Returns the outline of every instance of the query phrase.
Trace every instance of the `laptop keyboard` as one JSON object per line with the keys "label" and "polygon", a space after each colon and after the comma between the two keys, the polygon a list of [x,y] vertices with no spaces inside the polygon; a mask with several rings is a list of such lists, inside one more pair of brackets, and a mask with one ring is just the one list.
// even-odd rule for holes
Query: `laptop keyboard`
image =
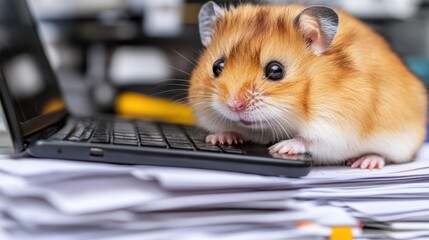
{"label": "laptop keyboard", "polygon": [[78,142],[84,142],[98,144],[107,144],[122,145],[140,147],[154,147],[194,151],[215,152],[222,152],[234,154],[245,154],[245,151],[236,146],[213,145],[205,142],[206,132],[200,129],[194,127],[150,122],[140,121],[114,120],[110,121],[106,120],[81,120],[67,125],[55,135],[51,139]]}

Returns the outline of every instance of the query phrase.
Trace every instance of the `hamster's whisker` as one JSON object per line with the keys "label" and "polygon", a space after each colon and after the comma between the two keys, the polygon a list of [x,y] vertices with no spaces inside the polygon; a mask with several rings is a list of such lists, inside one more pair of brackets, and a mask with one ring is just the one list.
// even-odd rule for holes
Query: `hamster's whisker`
{"label": "hamster's whisker", "polygon": [[189,86],[188,84],[178,83],[164,83],[166,84],[162,84],[157,87],[172,86],[186,87],[184,88],[186,91]]}
{"label": "hamster's whisker", "polygon": [[187,92],[181,92],[179,93],[178,93],[174,95],[167,99],[174,99],[180,96],[184,95],[186,95],[180,98],[187,98]]}
{"label": "hamster's whisker", "polygon": [[[262,115],[263,110],[258,106],[255,108],[257,108],[258,116],[262,116],[262,117],[267,124],[269,125],[270,129],[273,129],[273,125],[269,119],[263,114]],[[277,131],[272,132],[274,133],[274,135],[278,134],[275,132]]]}
{"label": "hamster's whisker", "polygon": [[[286,135],[288,139],[291,139],[293,137],[291,133],[285,128],[281,122],[283,122],[278,117],[274,117],[274,118],[278,123],[279,121],[279,125],[281,129]],[[284,122],[285,121],[287,125],[291,125],[291,124],[288,119],[283,119]],[[285,140],[280,138],[277,140]]]}
{"label": "hamster's whisker", "polygon": [[209,102],[212,100],[206,96],[202,95],[200,96],[188,96],[188,100],[193,100],[195,104],[200,103],[207,105],[207,102]]}
{"label": "hamster's whisker", "polygon": [[274,135],[274,139],[277,140],[281,139],[282,134],[281,133],[281,129],[276,125],[280,125],[279,121],[274,117],[271,119],[270,118],[271,128],[275,134]]}
{"label": "hamster's whisker", "polygon": [[172,81],[176,82],[176,81],[180,82],[189,83],[187,85],[189,86],[190,81],[185,79],[174,79],[170,81]]}
{"label": "hamster's whisker", "polygon": [[[188,104],[188,97],[186,96],[182,97],[180,97],[180,98],[173,101],[172,102],[173,104],[177,104],[182,103]],[[171,98],[173,99],[177,97],[181,96],[181,94],[179,94],[174,96]]]}
{"label": "hamster's whisker", "polygon": [[207,109],[201,110],[200,114],[201,113],[203,115],[207,116],[215,120],[213,121],[215,122],[219,121],[220,117],[219,117],[220,115],[211,109],[205,108]]}
{"label": "hamster's whisker", "polygon": [[[291,124],[287,118],[281,119],[280,119],[276,116],[274,111],[272,109],[268,108],[266,108],[269,112],[270,110],[272,117],[273,115],[272,119],[277,122],[278,126],[282,129],[279,129],[284,132],[288,138],[291,138],[291,134],[285,129],[282,123],[283,121],[287,123],[285,124],[291,125]],[[277,108],[277,106],[275,106],[269,103],[263,102],[269,106],[271,106]],[[286,108],[285,112],[289,112]],[[281,110],[280,108],[277,109]],[[278,128],[279,127],[275,128],[278,129]],[[277,139],[280,140],[282,139]]]}
{"label": "hamster's whisker", "polygon": [[[272,125],[270,120],[260,111],[259,113],[262,117],[261,124],[262,126],[263,122],[264,120],[270,127],[271,130],[271,125]],[[269,130],[266,130],[267,134],[270,135],[270,134]],[[269,135],[268,137],[270,137]]]}
{"label": "hamster's whisker", "polygon": [[190,49],[196,53],[196,54],[200,55],[204,52],[200,49],[198,50],[194,48],[190,47],[188,48]]}
{"label": "hamster's whisker", "polygon": [[191,74],[185,71],[173,66],[169,65],[169,67],[174,69],[178,71],[188,75],[189,76],[191,76]]}
{"label": "hamster's whisker", "polygon": [[228,119],[222,115],[221,117],[222,123],[221,121],[221,126],[223,126],[227,125],[228,121]]}
{"label": "hamster's whisker", "polygon": [[[169,97],[171,98],[166,98],[166,99],[171,101],[172,104],[184,104],[188,105],[188,101],[187,96],[182,97],[179,96],[182,96],[182,94],[176,94],[176,95]],[[186,111],[186,109],[183,109],[183,110],[179,112],[182,113]],[[176,97],[181,97],[179,99],[177,99],[173,101],[173,99],[178,98]]]}
{"label": "hamster's whisker", "polygon": [[194,96],[188,96],[188,98],[193,100],[197,103],[201,102],[202,103],[206,103],[204,104],[208,105],[208,102],[212,101],[212,99],[206,95],[201,95],[197,96],[193,95]]}
{"label": "hamster's whisker", "polygon": [[267,81],[263,81],[260,88],[258,90],[262,92],[264,92],[271,89],[271,88],[275,88],[279,86],[278,85],[270,83]]}
{"label": "hamster's whisker", "polygon": [[175,49],[171,48],[172,52],[173,51],[180,56],[190,63],[195,67],[196,67],[196,64],[189,59],[188,58],[177,51]]}
{"label": "hamster's whisker", "polygon": [[189,79],[177,78],[172,78],[168,79],[162,79],[165,81],[181,81],[190,82],[190,80]]}
{"label": "hamster's whisker", "polygon": [[[270,84],[270,82],[266,81],[261,81],[259,88],[258,86],[258,91],[263,92],[267,91],[268,90],[273,87],[278,87],[274,84]],[[264,77],[261,77],[260,80],[262,80],[266,79],[265,75]]]}
{"label": "hamster's whisker", "polygon": [[[152,96],[156,96],[167,93],[178,91],[182,91],[185,89],[170,89],[168,90],[167,90],[159,92],[152,94],[150,95]],[[184,93],[186,93],[185,91]]]}
{"label": "hamster's whisker", "polygon": [[222,115],[217,113],[213,114],[215,115],[214,117],[215,121],[214,119],[214,124],[212,124],[216,126],[216,127],[220,126],[224,126],[222,124],[222,122],[224,122],[223,118],[226,118]]}
{"label": "hamster's whisker", "polygon": [[[277,118],[275,113],[272,109],[268,108],[268,109],[272,114],[270,115],[274,116],[272,118],[268,118],[265,114],[262,114],[263,117],[272,130],[273,129],[274,138],[278,140],[283,140],[281,136],[283,135],[277,132],[283,132],[289,139],[292,135],[284,128],[282,123],[283,121]],[[263,81],[261,85],[258,90],[258,91],[263,92],[273,87],[278,87],[274,84],[269,84],[268,80],[267,82]],[[282,109],[267,102],[262,100],[263,103],[276,108],[282,111],[284,111]],[[289,126],[291,124],[290,123],[287,118],[285,121]],[[290,112],[289,109],[285,108],[284,112]],[[264,77],[261,78],[261,80],[266,79],[265,75]],[[258,107],[258,110],[260,110],[260,107]]]}
{"label": "hamster's whisker", "polygon": [[204,115],[209,115],[210,116],[214,114],[213,111],[212,111],[208,109],[203,109],[205,110],[201,110],[201,113]]}
{"label": "hamster's whisker", "polygon": [[[184,88],[170,89],[163,91],[154,93],[154,95],[157,95],[170,92],[178,91],[182,91],[186,93],[188,93],[188,91],[187,91],[189,86],[188,85],[176,84],[163,84],[165,85],[161,85],[153,88],[150,90],[153,91],[161,87],[170,86],[179,86]],[[210,87],[203,87],[208,89]]]}
{"label": "hamster's whisker", "polygon": [[[274,126],[273,129],[276,133],[275,138],[277,140],[281,140],[283,134],[282,133],[286,134],[286,135],[289,139],[289,134],[287,130],[283,127],[281,122],[278,118],[274,116],[272,119],[272,120],[276,122],[275,126],[273,123]],[[279,131],[280,132],[278,136],[277,135],[277,131]]]}
{"label": "hamster's whisker", "polygon": [[168,86],[178,86],[183,87],[185,88],[180,88],[180,90],[186,90],[188,89],[188,85],[183,85],[171,83],[163,83],[165,84],[161,84],[153,87],[148,90],[150,91],[154,91],[160,88]]}
{"label": "hamster's whisker", "polygon": [[[269,119],[263,114],[262,113],[262,112],[259,106],[257,108],[258,112],[258,116],[262,116],[262,118],[269,126],[271,130],[273,128],[271,123]],[[262,127],[262,139],[264,139],[264,130]],[[262,124],[262,120],[260,120],[261,126]],[[276,132],[273,133],[276,135]]]}
{"label": "hamster's whisker", "polygon": [[[220,121],[222,121],[225,117],[210,106],[206,108],[201,112],[204,114],[206,114],[206,112],[209,112],[209,117],[214,118],[213,125],[218,126],[219,123],[220,125]],[[205,107],[208,105],[202,101],[199,103]],[[222,126],[221,124],[220,126]]]}
{"label": "hamster's whisker", "polygon": [[263,100],[264,104],[265,104],[272,107],[282,111],[293,112],[294,109],[291,107],[285,104],[282,105],[284,106],[279,107],[281,106],[277,106],[271,103],[264,101]]}

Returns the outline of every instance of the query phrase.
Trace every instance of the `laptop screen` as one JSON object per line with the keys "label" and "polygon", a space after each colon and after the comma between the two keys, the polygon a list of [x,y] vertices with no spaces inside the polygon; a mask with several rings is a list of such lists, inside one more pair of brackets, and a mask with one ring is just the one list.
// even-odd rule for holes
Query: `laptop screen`
{"label": "laptop screen", "polygon": [[31,16],[29,13],[25,0],[0,0],[0,82],[2,82],[2,103],[5,109],[6,118],[8,118],[9,128],[14,128],[9,125],[16,125],[19,129],[21,137],[28,135],[56,121],[65,114],[65,105],[55,76],[48,62],[39,39]]}

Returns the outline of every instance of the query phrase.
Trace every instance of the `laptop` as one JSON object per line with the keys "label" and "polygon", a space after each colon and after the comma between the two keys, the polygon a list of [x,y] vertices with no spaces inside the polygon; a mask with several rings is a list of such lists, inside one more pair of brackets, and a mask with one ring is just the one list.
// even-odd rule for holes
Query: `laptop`
{"label": "laptop", "polygon": [[24,152],[33,157],[61,159],[122,164],[132,164],[209,169],[276,176],[298,177],[308,175],[312,165],[311,156],[307,155],[291,156],[287,159],[275,158],[269,155],[266,145],[243,144],[235,146],[212,145],[205,142],[206,131],[192,126],[178,125],[132,119],[123,119],[113,116],[76,117],[69,114],[56,77],[45,55],[36,27],[25,0],[0,0],[0,99],[16,153]]}

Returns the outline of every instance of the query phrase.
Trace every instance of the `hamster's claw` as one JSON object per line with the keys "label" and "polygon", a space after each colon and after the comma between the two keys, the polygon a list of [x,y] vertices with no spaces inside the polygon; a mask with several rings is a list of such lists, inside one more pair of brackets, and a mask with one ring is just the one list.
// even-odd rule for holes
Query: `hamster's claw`
{"label": "hamster's claw", "polygon": [[378,155],[372,154],[368,154],[370,155],[365,155],[359,158],[358,158],[351,160],[348,161],[348,165],[351,165],[352,168],[369,169],[382,169],[385,164],[385,159],[382,157]]}
{"label": "hamster's claw", "polygon": [[301,139],[297,138],[292,138],[294,139],[285,140],[273,145],[267,149],[272,153],[284,154],[295,155],[302,154],[307,152],[307,147],[305,142]]}
{"label": "hamster's claw", "polygon": [[207,143],[210,143],[214,145],[216,144],[229,145],[243,143],[243,140],[241,135],[236,133],[230,132],[226,132],[224,133],[220,133],[208,135],[205,140],[206,140]]}

